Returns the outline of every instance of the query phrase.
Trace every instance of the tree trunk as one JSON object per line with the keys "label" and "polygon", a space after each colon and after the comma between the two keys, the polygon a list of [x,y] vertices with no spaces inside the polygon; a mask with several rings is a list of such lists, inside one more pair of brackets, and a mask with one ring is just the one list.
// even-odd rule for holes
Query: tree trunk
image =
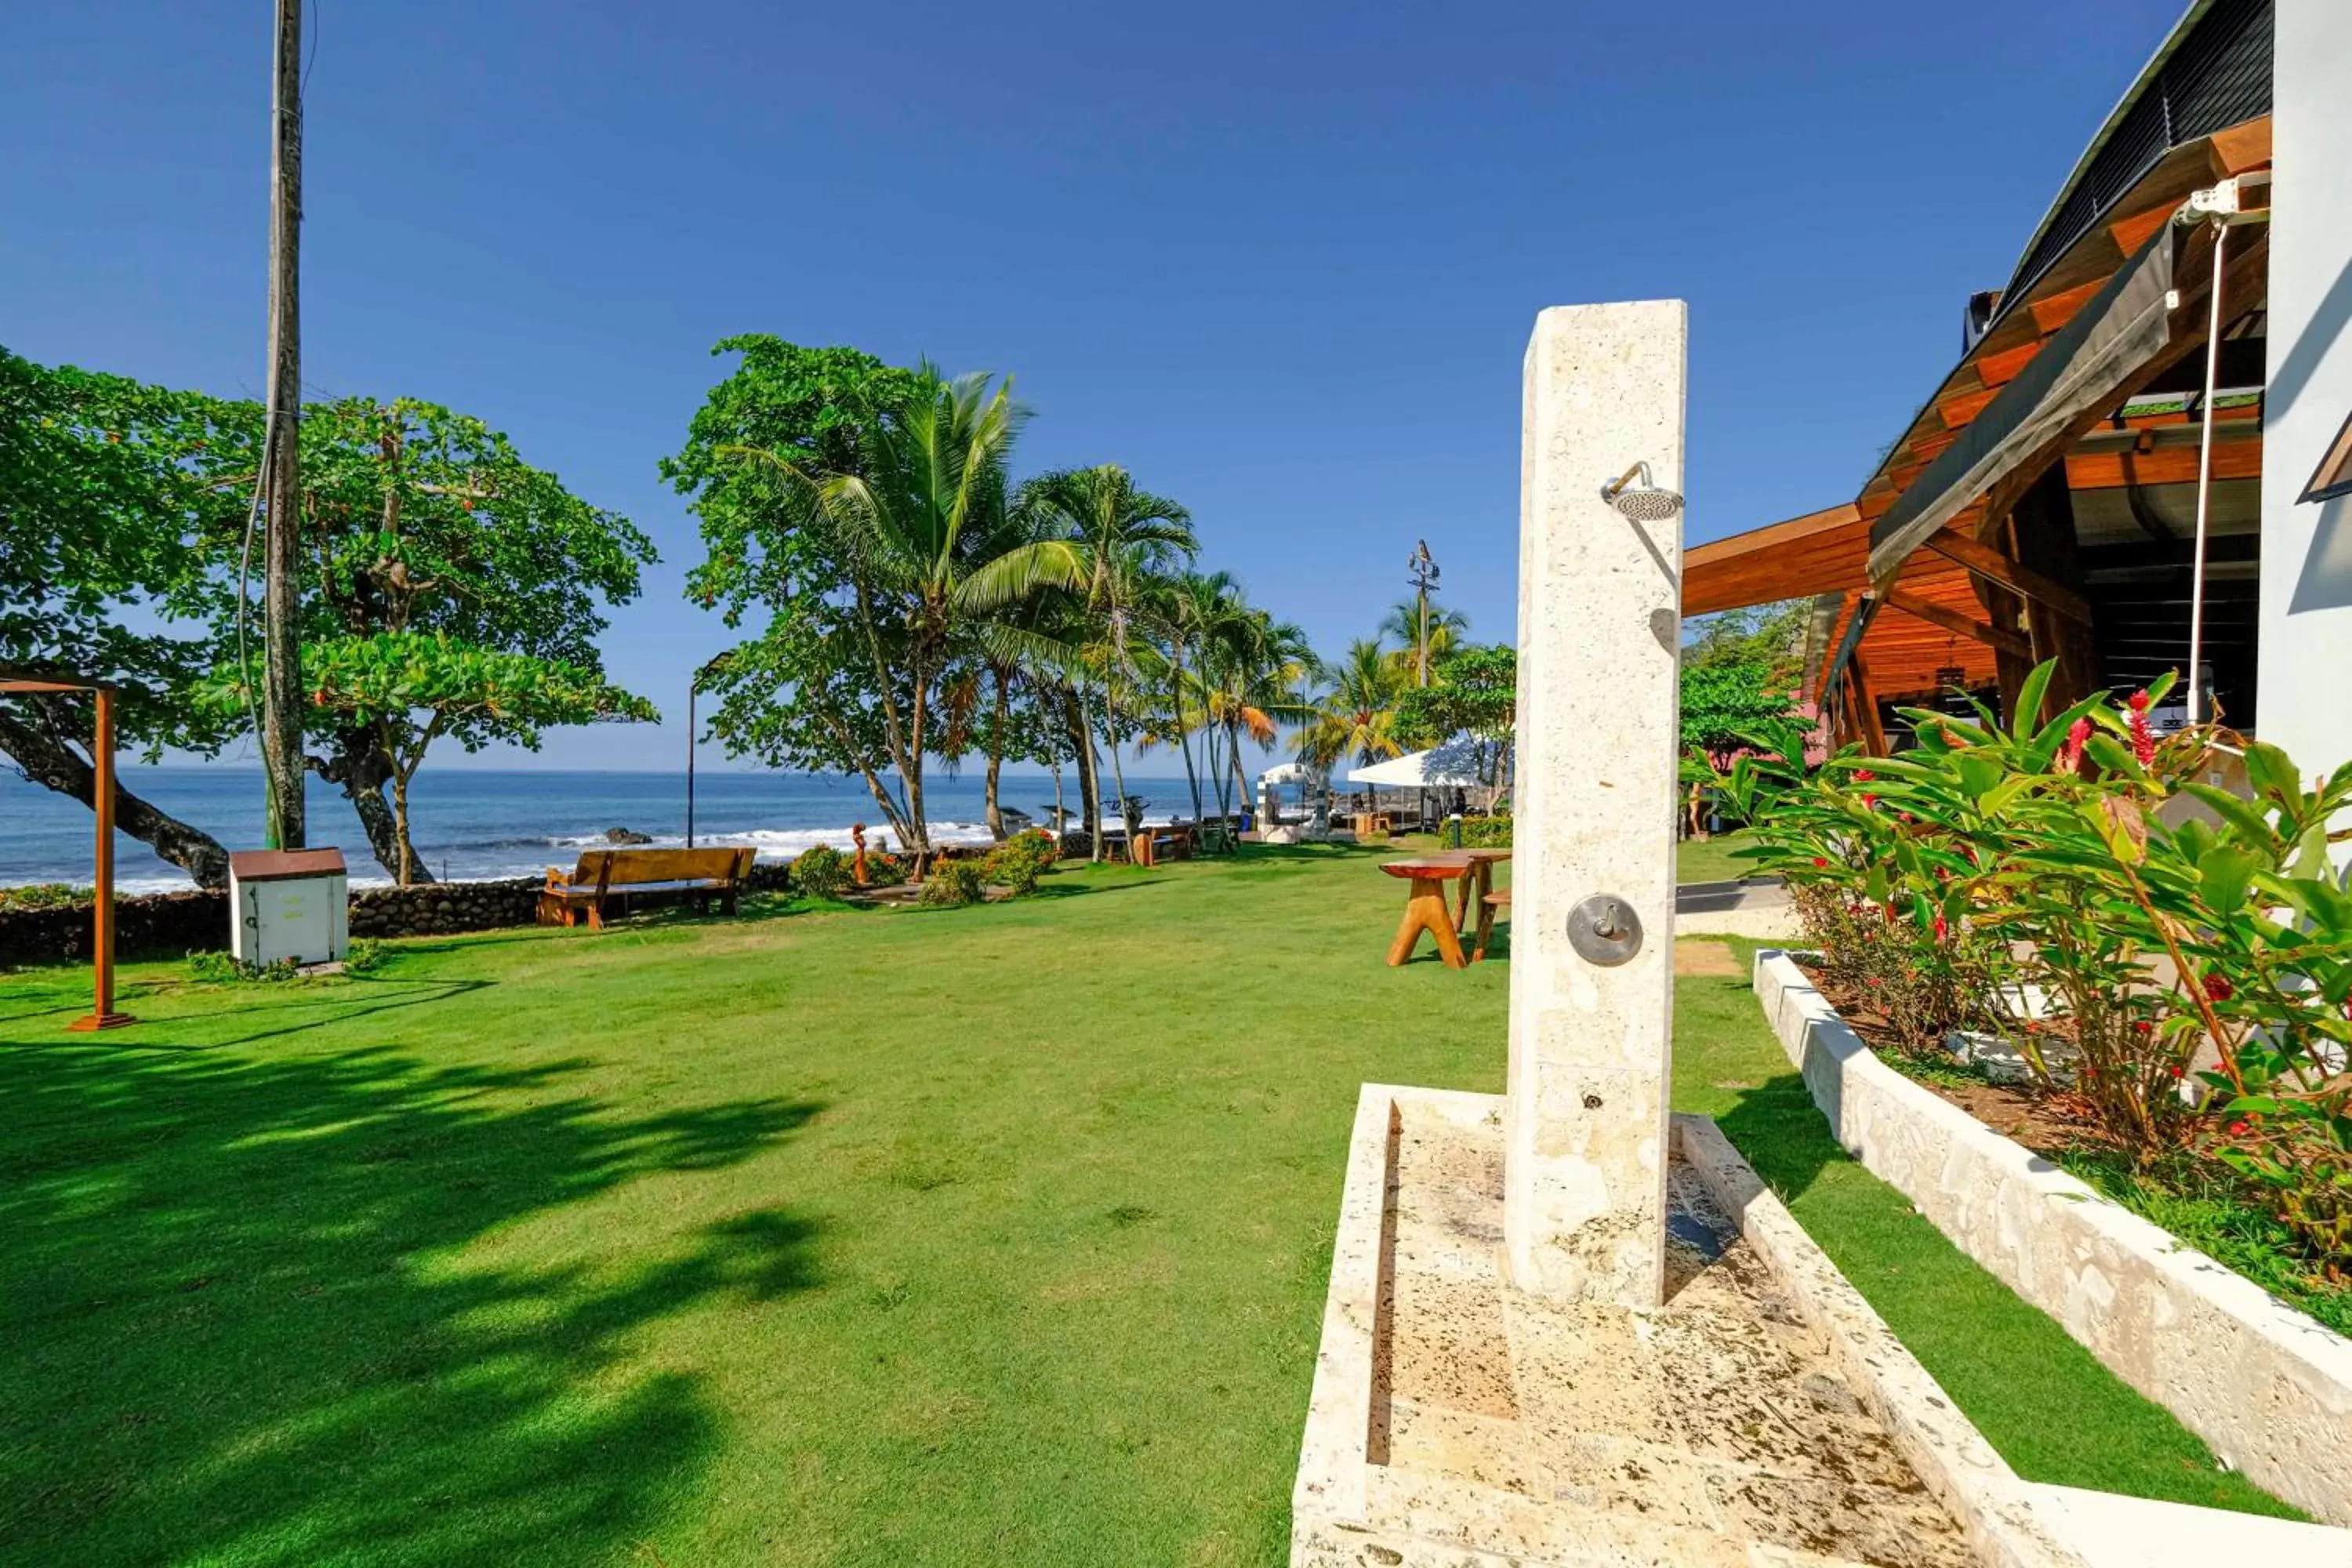
{"label": "tree trunk", "polygon": [[[186,871],[203,888],[218,889],[227,886],[227,854],[215,839],[142,799],[122,785],[118,773],[114,789],[115,826],[151,847],[159,857]],[[0,712],[0,746],[27,780],[74,798],[96,809],[96,778],[93,764],[65,742],[6,712]]]}
{"label": "tree trunk", "polygon": [[1115,724],[1115,711],[1108,691],[1105,700],[1106,731],[1106,744],[1112,764],[1120,820],[1128,828],[1132,854],[1132,839],[1137,829],[1136,814],[1129,810],[1129,793],[1124,783],[1123,765]]}
{"label": "tree trunk", "polygon": [[395,773],[392,781],[394,823],[397,850],[396,881],[403,887],[415,885],[417,863],[411,837],[406,774]]}
{"label": "tree trunk", "polygon": [[1190,743],[1189,731],[1184,722],[1182,702],[1182,667],[1180,659],[1174,665],[1175,679],[1171,688],[1171,720],[1177,734],[1187,774],[1187,780],[1196,826],[1202,823],[1203,804]]}
{"label": "tree trunk", "polygon": [[990,738],[985,777],[985,821],[994,841],[1003,843],[1007,837],[1000,806],[999,785],[1008,700],[1008,681],[1001,670],[994,675],[996,688],[995,720]]}
{"label": "tree trunk", "polygon": [[1239,730],[1234,721],[1228,720],[1228,739],[1234,774],[1237,792],[1237,807],[1242,814],[1248,814],[1253,808],[1247,781],[1241,757]]}
{"label": "tree trunk", "polygon": [[267,783],[267,839],[271,848],[299,849],[307,845],[303,742],[304,694],[300,675],[296,574],[300,563],[299,432],[301,399],[299,324],[299,247],[301,220],[301,0],[277,0],[269,264],[270,426],[267,447],[264,605],[264,668],[261,750]]}
{"label": "tree trunk", "polygon": [[1084,705],[1073,688],[1065,687],[1062,694],[1065,728],[1072,745],[1081,802],[1082,826],[1090,839],[1089,859],[1098,861],[1101,856],[1101,834],[1098,790],[1096,786],[1090,731],[1085,718]]}
{"label": "tree trunk", "polygon": [[[337,731],[329,757],[307,759],[310,770],[340,787],[352,805],[374,857],[387,873],[398,880],[402,860],[401,837],[395,815],[384,791],[395,770],[374,729],[361,727]],[[430,870],[419,867],[419,881],[434,881]]]}

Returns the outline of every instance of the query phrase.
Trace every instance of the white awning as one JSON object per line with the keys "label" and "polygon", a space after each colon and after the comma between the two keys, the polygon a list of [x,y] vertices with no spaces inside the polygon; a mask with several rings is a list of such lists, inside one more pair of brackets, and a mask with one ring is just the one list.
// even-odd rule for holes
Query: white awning
{"label": "white awning", "polygon": [[1481,784],[1474,746],[1465,737],[1451,741],[1438,747],[1401,756],[1380,763],[1353,770],[1347,776],[1350,784],[1399,789],[1475,787]]}

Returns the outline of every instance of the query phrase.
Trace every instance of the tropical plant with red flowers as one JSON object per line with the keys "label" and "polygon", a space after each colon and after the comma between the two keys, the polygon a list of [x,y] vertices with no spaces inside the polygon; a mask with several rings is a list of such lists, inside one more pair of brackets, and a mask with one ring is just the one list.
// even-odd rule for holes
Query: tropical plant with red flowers
{"label": "tropical plant with red flowers", "polygon": [[[1758,827],[1749,856],[1785,874],[1824,943],[1848,947],[1829,966],[1871,967],[1864,910],[1896,910],[1932,947],[1973,939],[1976,999],[2053,1089],[2072,1057],[2073,1087],[2115,1144],[2143,1161],[2193,1145],[2273,1193],[2280,1215],[2331,1268],[2344,1262],[2352,1226],[2352,902],[2330,850],[2351,834],[2330,826],[2352,806],[2352,763],[2307,788],[2283,752],[2212,726],[2157,737],[2147,716],[2170,688],[2168,678],[2116,705],[2099,694],[2043,720],[2048,665],[2027,679],[2008,728],[1979,707],[1971,718],[1906,710],[1920,743],[1892,760],[1841,752],[1810,778],[1754,759],[1737,763],[1723,786]],[[2242,755],[2251,798],[2219,785],[2222,765]],[[2204,1110],[2192,1103],[2200,1086],[2213,1092]]]}

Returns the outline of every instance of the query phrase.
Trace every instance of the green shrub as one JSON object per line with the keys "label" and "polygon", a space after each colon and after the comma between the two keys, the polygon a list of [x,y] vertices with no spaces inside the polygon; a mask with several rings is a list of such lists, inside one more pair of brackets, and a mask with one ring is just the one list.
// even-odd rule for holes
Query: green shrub
{"label": "green shrub", "polygon": [[94,889],[61,883],[40,883],[10,888],[0,888],[0,910],[35,910],[70,907],[90,901],[94,896]]}
{"label": "green shrub", "polygon": [[363,973],[375,970],[389,954],[386,945],[381,939],[357,938],[349,942],[343,962],[346,973]]}
{"label": "green shrub", "polygon": [[985,882],[1007,887],[1017,896],[1034,891],[1042,875],[1055,865],[1059,858],[1059,841],[1055,836],[1043,830],[1030,830],[1015,835],[991,851],[981,863],[981,876]]}
{"label": "green shrub", "polygon": [[187,966],[192,978],[206,984],[279,983],[293,981],[301,977],[290,958],[265,965],[245,963],[226,951],[195,951],[187,954]]}
{"label": "green shrub", "polygon": [[1471,848],[1493,847],[1507,848],[1512,847],[1512,819],[1507,815],[1465,816],[1462,819],[1461,847]]}
{"label": "green shrub", "polygon": [[908,873],[907,862],[899,857],[887,852],[869,852],[866,864],[866,885],[877,888],[899,886],[908,880]]}
{"label": "green shrub", "polygon": [[986,897],[982,863],[973,859],[957,858],[935,862],[922,887],[918,901],[927,908],[960,908],[981,902]]}
{"label": "green shrub", "polygon": [[819,899],[837,899],[850,884],[852,877],[851,863],[842,852],[829,846],[818,845],[802,852],[792,863],[790,880],[793,890],[803,896]]}

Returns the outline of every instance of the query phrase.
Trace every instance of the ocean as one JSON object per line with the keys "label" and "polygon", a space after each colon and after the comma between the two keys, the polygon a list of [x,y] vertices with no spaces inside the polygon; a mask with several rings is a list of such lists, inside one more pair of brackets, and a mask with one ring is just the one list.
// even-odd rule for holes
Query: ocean
{"label": "ocean", "polygon": [[[476,879],[541,875],[617,826],[649,835],[655,846],[685,845],[687,805],[684,773],[426,768],[411,785],[411,812],[417,851],[436,876]],[[856,777],[714,771],[697,773],[695,811],[696,843],[755,847],[762,858],[788,858],[820,842],[847,849],[851,824],[866,822],[869,843],[879,847],[887,832],[870,794]],[[87,885],[91,879],[92,813],[79,803],[33,784],[0,764],[0,887],[46,881]],[[255,767],[223,766],[125,767],[124,786],[236,849],[260,847],[263,821],[262,777]],[[334,786],[312,779],[308,796],[310,844],[342,847],[355,886],[392,880],[373,856],[350,805]],[[976,768],[926,776],[927,811],[935,842],[986,842],[983,778]],[[117,887],[124,894],[187,888],[191,880],[136,839],[117,835]],[[1129,792],[1145,796],[1152,820],[1190,814],[1190,792],[1183,779],[1129,775]],[[1050,775],[1004,778],[1001,804],[1046,823],[1055,796]],[[1065,805],[1078,809],[1076,774],[1064,772]]]}

